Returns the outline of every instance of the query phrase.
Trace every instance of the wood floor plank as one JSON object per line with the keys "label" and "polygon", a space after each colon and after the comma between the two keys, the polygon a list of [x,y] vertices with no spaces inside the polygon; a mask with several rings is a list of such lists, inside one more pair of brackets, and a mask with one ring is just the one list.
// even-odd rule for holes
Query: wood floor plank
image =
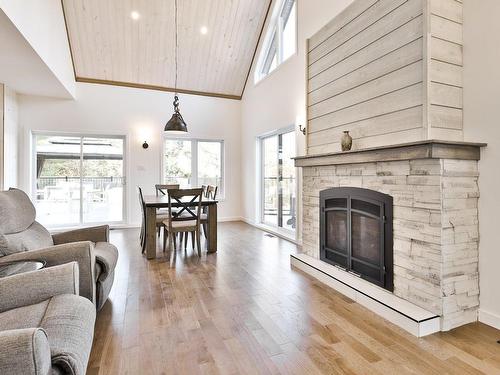
{"label": "wood floor plank", "polygon": [[119,249],[120,255],[110,298],[98,315],[87,375],[142,374],[163,375],[168,374],[264,374],[268,375],[295,374],[403,375],[408,374],[500,374],[500,331],[478,323],[423,338],[416,338],[353,301],[304,274],[290,268],[290,254],[298,251],[296,245],[278,238],[265,236],[262,231],[242,223],[220,223],[219,228],[219,252],[198,257],[192,249],[180,250],[174,264],[158,247],[158,258],[149,262],[141,253],[138,229],[111,230],[111,240]]}

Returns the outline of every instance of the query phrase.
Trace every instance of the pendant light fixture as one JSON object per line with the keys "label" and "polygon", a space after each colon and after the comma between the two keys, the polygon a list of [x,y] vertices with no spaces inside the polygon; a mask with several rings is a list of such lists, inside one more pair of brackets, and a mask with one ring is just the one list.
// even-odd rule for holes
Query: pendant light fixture
{"label": "pendant light fixture", "polygon": [[187,126],[179,110],[179,99],[177,93],[177,86],[178,64],[178,35],[177,4],[177,0],[174,0],[175,8],[175,92],[173,104],[174,108],[174,112],[170,120],[165,125],[164,131],[173,132],[187,132]]}

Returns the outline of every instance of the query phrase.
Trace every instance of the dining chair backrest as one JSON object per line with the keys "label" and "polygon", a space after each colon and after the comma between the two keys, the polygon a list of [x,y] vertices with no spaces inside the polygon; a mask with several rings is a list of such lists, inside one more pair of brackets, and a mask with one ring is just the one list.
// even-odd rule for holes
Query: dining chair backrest
{"label": "dining chair backrest", "polygon": [[139,198],[139,200],[141,211],[143,214],[144,216],[145,212],[145,205],[142,190],[143,189],[139,186],[137,186],[137,190]]}
{"label": "dining chair backrest", "polygon": [[203,185],[201,186],[202,190],[203,197],[207,198],[207,187],[209,186],[205,185]]}
{"label": "dining chair backrest", "polygon": [[212,199],[215,200],[217,196],[218,188],[217,186],[213,185],[208,185],[207,187],[206,198]]}
{"label": "dining chair backrest", "polygon": [[171,189],[179,189],[180,185],[178,184],[156,184],[155,187],[156,196],[165,195],[166,195],[168,190]]}
{"label": "dining chair backrest", "polygon": [[[196,220],[199,227],[200,223],[200,219],[201,205],[203,192],[201,188],[196,188],[194,189],[169,189],[167,192],[168,197],[169,223],[170,227],[172,222],[177,221]],[[177,211],[174,217],[172,213],[172,203],[176,204]]]}

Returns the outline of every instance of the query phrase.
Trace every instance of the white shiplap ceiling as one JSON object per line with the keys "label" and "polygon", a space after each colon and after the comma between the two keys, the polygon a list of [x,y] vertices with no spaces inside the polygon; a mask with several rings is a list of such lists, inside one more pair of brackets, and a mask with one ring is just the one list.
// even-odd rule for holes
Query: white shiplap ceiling
{"label": "white shiplap ceiling", "polygon": [[[175,73],[175,51],[174,0],[62,0],[77,80],[150,88],[170,91],[174,87]],[[270,4],[270,0],[177,0],[178,6],[179,47],[178,64],[178,88],[180,92],[184,91],[208,95],[241,98],[256,48]],[[135,21],[132,17],[132,11],[140,16]],[[200,33],[202,26],[207,28],[207,34]]]}

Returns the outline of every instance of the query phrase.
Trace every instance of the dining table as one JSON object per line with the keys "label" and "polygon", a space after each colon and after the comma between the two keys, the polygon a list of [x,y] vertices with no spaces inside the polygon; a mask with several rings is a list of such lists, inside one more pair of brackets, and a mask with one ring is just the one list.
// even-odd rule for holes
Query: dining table
{"label": "dining table", "polygon": [[[146,250],[146,255],[147,259],[155,259],[157,251],[156,228],[156,221],[157,209],[164,208],[168,208],[169,204],[167,195],[162,195],[158,196],[154,195],[145,195],[144,200],[146,221],[145,226]],[[207,227],[207,253],[213,253],[217,251],[217,207],[218,201],[213,199],[203,197],[201,204],[202,207],[207,207],[207,218],[208,222]],[[171,203],[172,208],[177,208],[182,207],[182,203],[173,201]],[[185,197],[183,202],[190,202],[189,198]],[[197,202],[193,202],[193,207],[197,206]]]}

